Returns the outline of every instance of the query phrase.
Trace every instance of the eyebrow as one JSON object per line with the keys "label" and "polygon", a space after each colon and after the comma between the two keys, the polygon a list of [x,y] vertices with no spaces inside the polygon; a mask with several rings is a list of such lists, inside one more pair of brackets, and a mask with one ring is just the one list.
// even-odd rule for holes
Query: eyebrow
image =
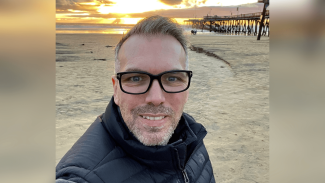
{"label": "eyebrow", "polygon": [[[139,72],[137,71],[143,72],[145,72],[149,73],[147,71],[137,68],[129,68],[124,71],[122,72]],[[168,71],[172,71],[181,70],[183,69],[175,69],[177,68],[169,70]],[[166,71],[162,71],[165,72],[166,72]]]}
{"label": "eyebrow", "polygon": [[143,70],[138,68],[129,68],[124,71],[122,72],[131,72],[136,71],[147,72]]}

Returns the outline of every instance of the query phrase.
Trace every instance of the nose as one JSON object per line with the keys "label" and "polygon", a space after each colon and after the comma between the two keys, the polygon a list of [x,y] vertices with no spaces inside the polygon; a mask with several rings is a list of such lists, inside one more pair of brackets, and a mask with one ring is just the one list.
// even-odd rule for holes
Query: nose
{"label": "nose", "polygon": [[156,106],[157,106],[165,102],[165,95],[164,97],[165,92],[163,90],[160,86],[158,81],[156,80],[154,80],[152,84],[147,93],[146,100],[147,103],[151,103]]}

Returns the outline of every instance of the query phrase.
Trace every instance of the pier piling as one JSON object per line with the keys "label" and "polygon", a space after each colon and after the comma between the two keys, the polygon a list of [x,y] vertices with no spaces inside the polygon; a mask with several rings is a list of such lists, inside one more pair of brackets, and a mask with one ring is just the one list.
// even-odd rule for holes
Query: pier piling
{"label": "pier piling", "polygon": [[259,41],[261,35],[265,36],[269,36],[269,10],[266,10],[267,4],[269,0],[266,0],[267,3],[264,3],[263,12],[244,14],[229,16],[204,16],[203,19],[193,19],[185,20],[184,22],[192,25],[192,28],[205,30],[212,31],[220,33],[233,34],[238,34],[242,33],[248,35],[252,34],[257,37]]}

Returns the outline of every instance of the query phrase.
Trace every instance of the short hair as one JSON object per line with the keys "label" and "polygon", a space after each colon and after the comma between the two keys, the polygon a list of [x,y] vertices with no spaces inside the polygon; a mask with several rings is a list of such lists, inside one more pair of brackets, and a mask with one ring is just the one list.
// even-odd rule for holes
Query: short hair
{"label": "short hair", "polygon": [[118,54],[120,49],[122,45],[130,36],[135,35],[168,35],[172,36],[177,39],[182,46],[185,52],[186,57],[185,64],[185,69],[189,69],[188,59],[188,55],[187,46],[188,42],[183,33],[183,30],[176,20],[169,18],[156,15],[157,16],[153,16],[149,17],[143,19],[139,22],[131,29],[127,32],[127,33],[119,42],[116,46],[115,49],[115,73],[119,72],[120,67],[120,63],[118,59]]}

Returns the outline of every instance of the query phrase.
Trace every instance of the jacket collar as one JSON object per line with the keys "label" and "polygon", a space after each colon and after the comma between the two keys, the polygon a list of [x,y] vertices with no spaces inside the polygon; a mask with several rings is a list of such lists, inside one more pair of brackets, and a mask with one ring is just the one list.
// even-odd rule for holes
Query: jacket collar
{"label": "jacket collar", "polygon": [[[139,142],[129,130],[119,112],[118,106],[115,103],[113,97],[112,98],[106,109],[105,113],[103,117],[104,125],[117,144],[127,153],[135,159],[148,166],[154,168],[158,168],[161,170],[166,170],[175,169],[181,168],[185,166],[186,157],[187,153],[187,147],[192,143],[197,140],[197,136],[192,130],[189,125],[189,123],[195,123],[195,120],[191,121],[190,118],[185,118],[183,114],[179,123],[170,141],[173,141],[165,146],[146,146]],[[206,133],[205,131],[204,137]]]}

